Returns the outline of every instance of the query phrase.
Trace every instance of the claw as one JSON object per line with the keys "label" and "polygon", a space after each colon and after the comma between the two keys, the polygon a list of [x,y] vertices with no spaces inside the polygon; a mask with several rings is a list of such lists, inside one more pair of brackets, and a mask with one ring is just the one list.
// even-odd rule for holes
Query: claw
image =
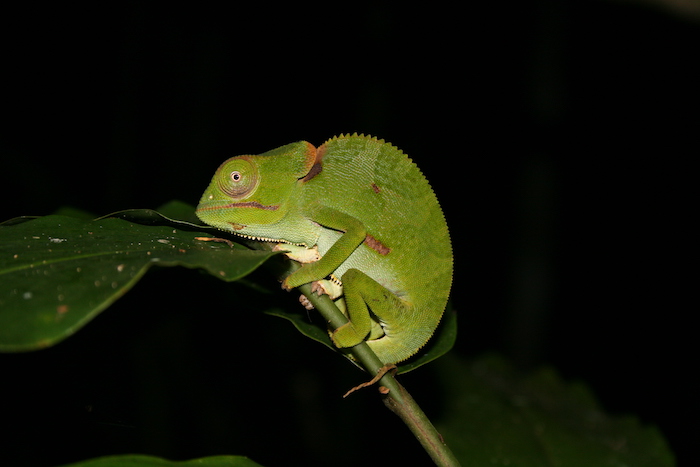
{"label": "claw", "polygon": [[287,279],[284,279],[281,284],[281,288],[286,291],[289,291],[293,288],[288,285]]}
{"label": "claw", "polygon": [[317,294],[319,296],[326,294],[324,295],[329,295],[322,283],[319,281],[314,281],[312,284],[312,292]]}
{"label": "claw", "polygon": [[299,300],[302,305],[305,309],[309,311],[315,309],[314,305],[310,302],[306,296],[302,294],[301,296],[300,294]]}

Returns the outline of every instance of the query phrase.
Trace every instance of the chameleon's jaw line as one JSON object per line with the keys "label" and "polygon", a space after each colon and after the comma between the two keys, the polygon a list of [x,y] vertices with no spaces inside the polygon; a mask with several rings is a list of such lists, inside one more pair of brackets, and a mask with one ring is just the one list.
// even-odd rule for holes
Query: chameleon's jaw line
{"label": "chameleon's jaw line", "polygon": [[224,204],[226,205],[215,204],[211,204],[206,206],[202,206],[198,207],[197,211],[204,211],[224,209],[235,208],[252,208],[273,211],[279,210],[280,205],[264,205],[257,202],[233,202],[235,203]]}
{"label": "chameleon's jaw line", "polygon": [[251,235],[238,232],[238,230],[244,229],[247,226],[230,222],[229,223],[233,229],[233,233],[236,235],[250,240],[267,242],[274,243],[283,243],[295,245],[302,246],[301,244],[297,244],[285,241],[286,240],[281,239]]}

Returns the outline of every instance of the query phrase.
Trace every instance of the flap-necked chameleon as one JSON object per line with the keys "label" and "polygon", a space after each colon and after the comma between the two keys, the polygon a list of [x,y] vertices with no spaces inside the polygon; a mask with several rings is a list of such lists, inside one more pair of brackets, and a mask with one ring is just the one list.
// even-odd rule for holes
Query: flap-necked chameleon
{"label": "flap-necked chameleon", "polygon": [[351,347],[365,341],[384,364],[398,363],[414,355],[429,339],[438,325],[446,305],[451,286],[453,264],[451,243],[445,219],[436,197],[427,180],[414,163],[399,148],[373,137],[355,134],[332,138],[317,148],[305,141],[289,144],[259,155],[241,155],[227,160],[219,167],[199,203],[195,214],[205,223],[244,237],[281,244],[292,258],[306,263],[282,282],[287,289],[313,281],[334,298],[349,318],[348,323],[331,332],[332,341],[339,348]]}

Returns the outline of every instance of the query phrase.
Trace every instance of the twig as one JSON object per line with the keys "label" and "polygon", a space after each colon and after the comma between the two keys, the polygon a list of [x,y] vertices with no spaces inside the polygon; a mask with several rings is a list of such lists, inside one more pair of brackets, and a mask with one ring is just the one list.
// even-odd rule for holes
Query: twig
{"label": "twig", "polygon": [[[364,341],[350,350],[355,359],[371,374],[376,375],[384,370],[384,375],[379,380],[379,390],[385,405],[402,419],[433,460],[439,466],[460,466],[459,462],[425,414],[403,386],[398,383],[392,372],[385,371],[386,367]],[[337,328],[348,321],[344,314],[338,309],[330,298],[326,295],[319,296],[311,291],[311,284],[305,284],[298,288],[314,306],[329,324],[332,329]]]}

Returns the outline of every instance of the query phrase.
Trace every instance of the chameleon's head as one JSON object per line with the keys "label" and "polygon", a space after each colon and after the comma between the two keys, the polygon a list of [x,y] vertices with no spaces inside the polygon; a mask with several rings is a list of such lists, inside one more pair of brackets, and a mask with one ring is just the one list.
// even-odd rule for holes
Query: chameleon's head
{"label": "chameleon's head", "polygon": [[205,223],[220,229],[247,236],[275,239],[279,239],[279,230],[275,227],[293,207],[295,194],[299,189],[300,178],[304,177],[313,165],[316,155],[316,149],[308,143],[301,142],[287,145],[260,155],[244,155],[231,158],[224,162],[217,170],[210,184],[202,196],[196,211],[197,216]]}

